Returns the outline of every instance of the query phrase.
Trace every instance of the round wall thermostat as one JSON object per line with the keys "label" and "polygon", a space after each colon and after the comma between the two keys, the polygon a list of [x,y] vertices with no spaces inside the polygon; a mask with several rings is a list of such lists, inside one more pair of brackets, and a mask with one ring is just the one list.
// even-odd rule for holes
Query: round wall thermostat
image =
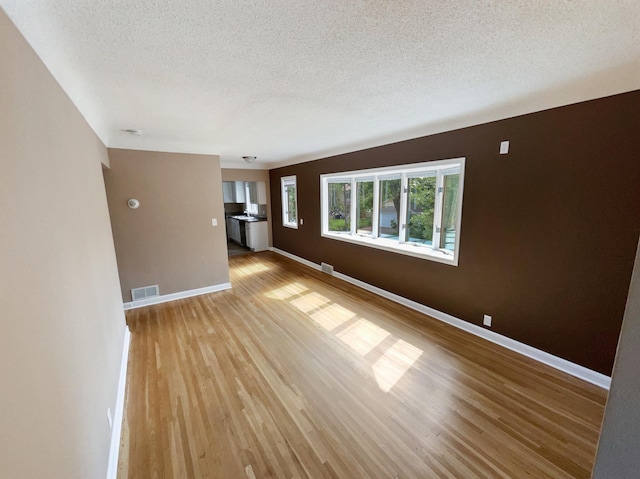
{"label": "round wall thermostat", "polygon": [[137,209],[140,205],[140,202],[136,199],[129,199],[127,205],[128,203],[129,208],[133,209]]}

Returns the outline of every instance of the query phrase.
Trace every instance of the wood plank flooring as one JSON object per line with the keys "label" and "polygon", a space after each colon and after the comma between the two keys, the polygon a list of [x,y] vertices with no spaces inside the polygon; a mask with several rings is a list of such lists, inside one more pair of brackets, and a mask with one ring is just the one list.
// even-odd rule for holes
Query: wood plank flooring
{"label": "wood plank flooring", "polygon": [[271,252],[230,257],[231,290],[129,311],[126,316],[132,332],[119,478],[498,478],[589,478],[606,398],[605,391],[326,275],[312,270]]}

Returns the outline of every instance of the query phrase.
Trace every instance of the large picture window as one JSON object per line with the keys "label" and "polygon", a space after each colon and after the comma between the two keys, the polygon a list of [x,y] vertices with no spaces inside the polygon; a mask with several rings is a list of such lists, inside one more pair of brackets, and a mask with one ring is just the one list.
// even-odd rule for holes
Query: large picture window
{"label": "large picture window", "polygon": [[322,235],[329,238],[358,243],[376,248],[388,250],[454,265],[458,264],[459,241],[460,235],[464,168],[465,158],[456,158],[412,165],[321,175],[322,215]]}
{"label": "large picture window", "polygon": [[281,177],[281,184],[282,190],[281,194],[282,202],[282,210],[283,226],[294,228],[298,228],[297,203],[297,197],[296,176]]}

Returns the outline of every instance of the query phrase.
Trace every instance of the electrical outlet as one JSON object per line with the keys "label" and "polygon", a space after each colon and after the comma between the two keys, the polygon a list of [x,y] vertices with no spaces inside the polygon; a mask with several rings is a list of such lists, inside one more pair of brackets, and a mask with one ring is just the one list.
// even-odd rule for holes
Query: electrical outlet
{"label": "electrical outlet", "polygon": [[303,225],[304,223],[304,221],[301,217],[300,221],[300,225]]}
{"label": "electrical outlet", "polygon": [[502,141],[500,145],[500,154],[508,154],[509,150],[509,141]]}
{"label": "electrical outlet", "polygon": [[113,424],[113,420],[111,410],[109,407],[107,410],[107,417],[110,430],[111,429],[112,429]]}
{"label": "electrical outlet", "polygon": [[483,323],[484,326],[491,327],[492,325],[492,317],[488,315],[485,314],[484,316]]}
{"label": "electrical outlet", "polygon": [[218,222],[217,224],[217,218],[212,218],[212,226],[215,226],[213,227],[217,226]]}

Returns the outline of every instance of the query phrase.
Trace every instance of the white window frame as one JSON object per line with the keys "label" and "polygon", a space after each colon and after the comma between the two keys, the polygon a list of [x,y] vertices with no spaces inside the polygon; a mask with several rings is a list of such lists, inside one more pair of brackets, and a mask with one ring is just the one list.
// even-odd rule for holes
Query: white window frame
{"label": "white window frame", "polygon": [[[281,193],[282,215],[282,222],[283,226],[296,229],[298,228],[298,214],[297,191],[297,178],[295,174],[291,176],[281,177]],[[296,222],[291,222],[287,221],[289,216],[288,211],[288,196],[286,190],[286,186],[293,185],[295,189],[295,198],[296,218]]]}
{"label": "white window frame", "polygon": [[[456,266],[458,265],[460,243],[465,163],[465,158],[461,157],[421,163],[320,175],[321,201],[321,237],[348,242]],[[411,176],[436,171],[436,195],[434,207],[434,231],[432,245],[422,245],[406,241],[406,223],[408,203],[408,181]],[[380,180],[391,175],[399,175],[401,182],[400,211],[398,217],[399,234],[398,240],[378,237]],[[456,234],[454,252],[439,247],[442,222],[444,171],[458,165],[460,170],[456,219]],[[339,182],[351,182],[350,212],[351,216],[351,231],[337,232],[329,231],[329,210],[328,183]],[[374,177],[373,215],[372,224],[373,230],[371,235],[358,235],[356,220],[357,198],[356,182],[363,177]]]}

